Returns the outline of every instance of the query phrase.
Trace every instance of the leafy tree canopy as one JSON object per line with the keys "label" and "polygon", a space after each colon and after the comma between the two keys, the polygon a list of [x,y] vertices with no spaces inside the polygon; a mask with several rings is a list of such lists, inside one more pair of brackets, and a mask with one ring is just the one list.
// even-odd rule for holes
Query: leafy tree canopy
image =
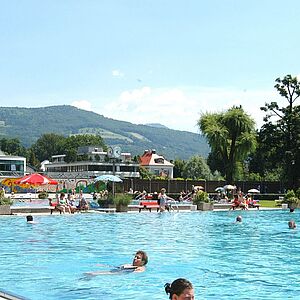
{"label": "leafy tree canopy", "polygon": [[237,162],[242,161],[252,152],[255,150],[257,142],[256,143],[255,122],[251,117],[245,113],[242,107],[234,107],[225,112],[217,113],[209,113],[203,114],[198,122],[198,126],[208,141],[213,154],[217,156],[217,160],[222,160],[224,164],[225,176],[228,182],[232,182],[235,178],[235,173],[237,169]]}

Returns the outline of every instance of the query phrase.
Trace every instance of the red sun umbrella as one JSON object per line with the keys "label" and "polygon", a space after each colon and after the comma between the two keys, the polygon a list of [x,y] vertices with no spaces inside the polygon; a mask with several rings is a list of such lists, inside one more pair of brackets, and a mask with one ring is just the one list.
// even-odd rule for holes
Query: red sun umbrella
{"label": "red sun umbrella", "polygon": [[54,185],[59,183],[58,182],[46,176],[37,173],[31,174],[30,174],[23,177],[15,181],[16,184],[23,184],[36,185],[54,184]]}

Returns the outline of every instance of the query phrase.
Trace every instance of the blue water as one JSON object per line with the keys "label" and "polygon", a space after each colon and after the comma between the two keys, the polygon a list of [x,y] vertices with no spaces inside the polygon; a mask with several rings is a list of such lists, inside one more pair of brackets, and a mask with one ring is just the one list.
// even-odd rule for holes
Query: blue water
{"label": "blue water", "polygon": [[[288,220],[292,218],[300,224],[300,212],[291,214],[287,211],[251,211],[171,213],[97,214],[84,214],[41,216],[34,217],[38,224],[26,224],[25,217],[15,216],[0,217],[0,238],[1,242],[0,255],[0,288],[32,299],[168,299],[163,287],[166,282],[170,282],[179,277],[185,277],[194,284],[196,299],[299,299],[300,291],[300,228],[293,230],[288,229]],[[135,252],[140,249],[147,251],[150,259],[145,273],[133,273],[118,275],[104,275],[92,277],[85,276],[84,272],[104,270],[96,264],[118,265],[131,262]],[[243,214],[243,224],[234,224],[236,214]]]}

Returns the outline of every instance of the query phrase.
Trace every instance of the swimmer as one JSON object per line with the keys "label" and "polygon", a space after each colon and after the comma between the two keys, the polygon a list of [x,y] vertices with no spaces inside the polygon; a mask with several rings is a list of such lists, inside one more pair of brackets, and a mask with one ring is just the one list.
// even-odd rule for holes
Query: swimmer
{"label": "swimmer", "polygon": [[116,274],[132,272],[138,273],[139,272],[144,272],[145,270],[145,266],[148,262],[148,257],[145,251],[140,250],[138,251],[137,251],[133,259],[133,260],[132,264],[126,264],[119,266],[115,267],[112,269],[107,271],[89,272],[84,274],[94,276],[99,275]]}
{"label": "swimmer", "polygon": [[242,222],[242,215],[241,217],[240,215],[236,217],[236,223],[241,222]]}
{"label": "swimmer", "polygon": [[33,216],[31,215],[27,215],[29,216],[26,216],[27,223],[32,224],[36,224],[35,220],[34,222],[33,220]]}
{"label": "swimmer", "polygon": [[296,224],[294,220],[290,220],[288,223],[288,227],[291,229],[295,229],[296,228]]}
{"label": "swimmer", "polygon": [[194,291],[193,286],[191,282],[183,278],[179,278],[172,282],[172,284],[166,283],[164,287],[165,287],[165,290],[166,294],[170,294],[169,299],[174,300],[194,300]]}

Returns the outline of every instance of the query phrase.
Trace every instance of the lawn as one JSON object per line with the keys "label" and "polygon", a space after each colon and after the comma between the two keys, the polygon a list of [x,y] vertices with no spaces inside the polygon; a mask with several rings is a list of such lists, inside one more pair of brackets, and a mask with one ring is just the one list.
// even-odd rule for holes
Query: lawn
{"label": "lawn", "polygon": [[277,207],[277,208],[280,206],[276,205],[276,204],[274,200],[260,200],[259,203],[261,207],[273,207],[271,208],[275,207],[273,208]]}

